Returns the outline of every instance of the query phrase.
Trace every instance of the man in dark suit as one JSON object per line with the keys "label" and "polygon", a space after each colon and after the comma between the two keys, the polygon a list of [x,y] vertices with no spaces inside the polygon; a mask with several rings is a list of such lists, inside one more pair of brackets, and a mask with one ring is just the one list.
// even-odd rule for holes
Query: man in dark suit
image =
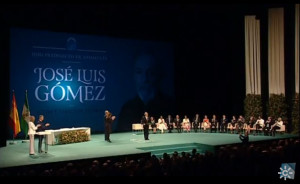
{"label": "man in dark suit", "polygon": [[223,115],[221,121],[219,128],[220,128],[219,132],[225,132],[223,133],[227,132],[228,118],[227,120],[226,115]]}
{"label": "man in dark suit", "polygon": [[[195,132],[197,132],[199,124],[200,124],[200,121],[199,114],[197,113],[194,118],[193,121],[193,127]],[[200,129],[201,131],[201,126]]]}
{"label": "man in dark suit", "polygon": [[182,131],[181,123],[182,123],[180,118],[179,115],[176,115],[176,119],[175,117],[174,122],[176,126],[178,133],[181,133]]}
{"label": "man in dark suit", "polygon": [[172,115],[168,115],[168,119],[167,117],[166,121],[169,132],[170,133],[172,133],[173,127],[173,120],[171,116]]}
{"label": "man in dark suit", "polygon": [[[39,115],[39,119],[37,125],[39,126],[36,131],[37,132],[41,132],[46,130],[49,125],[50,127],[50,124],[48,123],[46,123],[42,122],[44,121],[44,115]],[[42,145],[44,137],[44,135],[37,135],[39,139],[38,144],[38,153],[43,153],[44,151],[42,149]]]}
{"label": "man in dark suit", "polygon": [[213,130],[216,134],[217,131],[218,121],[215,114],[214,116],[213,114],[213,118],[211,120],[210,132],[212,133]]}
{"label": "man in dark suit", "polygon": [[112,116],[112,112],[111,114],[107,109],[105,112],[104,120],[105,128],[105,141],[109,142],[110,144],[111,142],[110,137],[111,129],[111,125],[114,120],[115,120],[115,116]]}
{"label": "man in dark suit", "polygon": [[149,126],[150,118],[147,111],[146,113],[145,111],[143,118],[142,116],[141,122],[143,125],[144,134],[144,138],[145,140],[149,140]]}
{"label": "man in dark suit", "polygon": [[274,120],[269,116],[265,123],[265,125],[263,129],[264,133],[264,135],[267,135],[268,136],[272,125],[274,124]]}

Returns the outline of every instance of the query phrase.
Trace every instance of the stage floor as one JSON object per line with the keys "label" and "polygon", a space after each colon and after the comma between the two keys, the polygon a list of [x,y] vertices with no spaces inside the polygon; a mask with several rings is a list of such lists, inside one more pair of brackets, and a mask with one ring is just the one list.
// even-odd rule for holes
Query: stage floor
{"label": "stage floor", "polygon": [[[241,143],[238,134],[216,133],[193,133],[195,132],[187,133],[166,133],[162,134],[160,133],[154,134],[150,133],[149,137],[150,141],[144,141],[143,132],[128,132],[124,133],[112,133],[110,138],[111,138],[112,143],[104,141],[104,134],[95,134],[91,135],[91,141],[86,142],[60,145],[48,145],[48,153],[37,153],[38,139],[35,140],[36,156],[29,156],[29,142],[24,143],[20,140],[15,140],[16,144],[9,144],[10,140],[8,142],[6,147],[0,148],[0,168],[46,163],[72,160],[76,160],[97,158],[146,153],[154,154],[159,157],[165,152],[170,154],[175,151],[182,152],[182,151],[191,152],[193,148],[196,148],[198,152],[203,153],[208,150],[213,152],[215,147],[227,144],[232,144]],[[259,135],[257,136],[249,135],[249,142],[283,139],[295,137],[299,136],[288,134],[282,134],[284,135],[277,134],[276,137]]]}

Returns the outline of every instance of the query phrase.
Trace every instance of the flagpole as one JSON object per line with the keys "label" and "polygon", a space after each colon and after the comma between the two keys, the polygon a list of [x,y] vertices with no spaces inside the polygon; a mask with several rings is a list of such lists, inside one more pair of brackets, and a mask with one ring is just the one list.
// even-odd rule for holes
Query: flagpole
{"label": "flagpole", "polygon": [[14,134],[13,137],[13,141],[8,143],[11,145],[16,144],[16,142],[14,140]]}
{"label": "flagpole", "polygon": [[[23,121],[25,120],[26,124],[27,125],[22,125],[22,129],[23,129],[23,126],[28,126],[27,122],[30,115],[28,100],[27,94],[27,90],[25,90],[25,103],[23,107],[22,116],[22,120],[21,120],[23,124],[25,123]],[[24,134],[25,134],[25,139],[21,141],[23,142],[21,143],[27,143],[29,142],[28,135],[28,127],[25,131],[23,130],[22,130]],[[27,105],[25,114],[23,114],[24,112],[24,107]],[[29,111],[29,115],[28,113]]]}
{"label": "flagpole", "polygon": [[[13,94],[12,95],[12,105],[10,114],[9,123],[9,124],[13,130],[13,141],[11,142],[8,143],[10,144],[16,144],[15,139],[15,135],[20,132],[20,125],[18,113],[16,101],[15,97],[14,90],[12,90]],[[16,129],[17,127],[17,131]]]}
{"label": "flagpole", "polygon": [[[15,136],[13,131],[13,141],[10,141],[9,144],[16,144],[15,141]],[[13,89],[13,94],[15,92]]]}
{"label": "flagpole", "polygon": [[[13,140],[9,142],[10,145],[15,144],[16,144],[14,140],[14,131],[12,134]],[[14,93],[14,90],[11,91]]]}
{"label": "flagpole", "polygon": [[29,142],[28,135],[26,135],[24,140],[22,140],[22,143],[28,143]]}
{"label": "flagpole", "polygon": [[29,142],[28,135],[26,135],[24,140],[22,140],[22,143],[28,143]]}

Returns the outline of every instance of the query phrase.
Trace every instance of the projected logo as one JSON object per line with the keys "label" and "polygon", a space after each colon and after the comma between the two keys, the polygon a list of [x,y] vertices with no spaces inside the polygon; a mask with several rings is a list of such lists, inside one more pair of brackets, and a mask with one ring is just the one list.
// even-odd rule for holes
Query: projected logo
{"label": "projected logo", "polygon": [[283,178],[284,178],[285,181],[287,179],[285,178],[294,179],[295,171],[295,169],[296,163],[282,163],[281,167],[280,168],[281,171],[277,173],[280,175],[280,179]]}
{"label": "projected logo", "polygon": [[66,41],[66,48],[55,47],[51,46],[33,46],[32,59],[41,63],[57,62],[62,64],[56,66],[51,63],[51,67],[44,65],[44,67],[37,67],[33,69],[34,76],[36,81],[35,96],[37,100],[41,102],[52,101],[70,101],[77,100],[81,103],[89,101],[105,101],[105,96],[104,92],[106,79],[106,67],[105,63],[108,59],[105,50],[77,49],[77,40],[73,37],[69,37]]}

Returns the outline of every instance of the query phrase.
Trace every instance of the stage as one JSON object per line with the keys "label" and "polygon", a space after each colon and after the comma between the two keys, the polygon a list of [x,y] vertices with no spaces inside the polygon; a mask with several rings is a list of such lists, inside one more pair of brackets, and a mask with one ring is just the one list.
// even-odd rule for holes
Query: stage
{"label": "stage", "polygon": [[[148,142],[144,140],[143,132],[112,133],[110,138],[111,138],[112,143],[104,141],[104,134],[91,134],[91,141],[78,143],[48,146],[48,153],[37,153],[38,139],[35,139],[35,144],[36,156],[29,156],[29,142],[22,143],[22,140],[15,140],[15,144],[8,144],[12,140],[8,140],[7,146],[0,148],[0,168],[14,167],[19,166],[38,164],[76,160],[89,159],[93,159],[126,155],[139,154],[154,154],[159,157],[164,153],[172,154],[174,151],[183,152],[181,151],[191,152],[193,148],[196,148],[198,152],[203,153],[208,150],[213,152],[216,147],[228,144],[240,144],[241,142],[238,134],[219,133],[196,133],[192,132],[188,133],[172,133],[158,133],[154,134],[150,133]],[[297,137],[299,136],[284,133],[286,134],[277,134],[275,137],[259,135],[255,136],[250,134],[249,138],[250,142],[274,140]]]}

